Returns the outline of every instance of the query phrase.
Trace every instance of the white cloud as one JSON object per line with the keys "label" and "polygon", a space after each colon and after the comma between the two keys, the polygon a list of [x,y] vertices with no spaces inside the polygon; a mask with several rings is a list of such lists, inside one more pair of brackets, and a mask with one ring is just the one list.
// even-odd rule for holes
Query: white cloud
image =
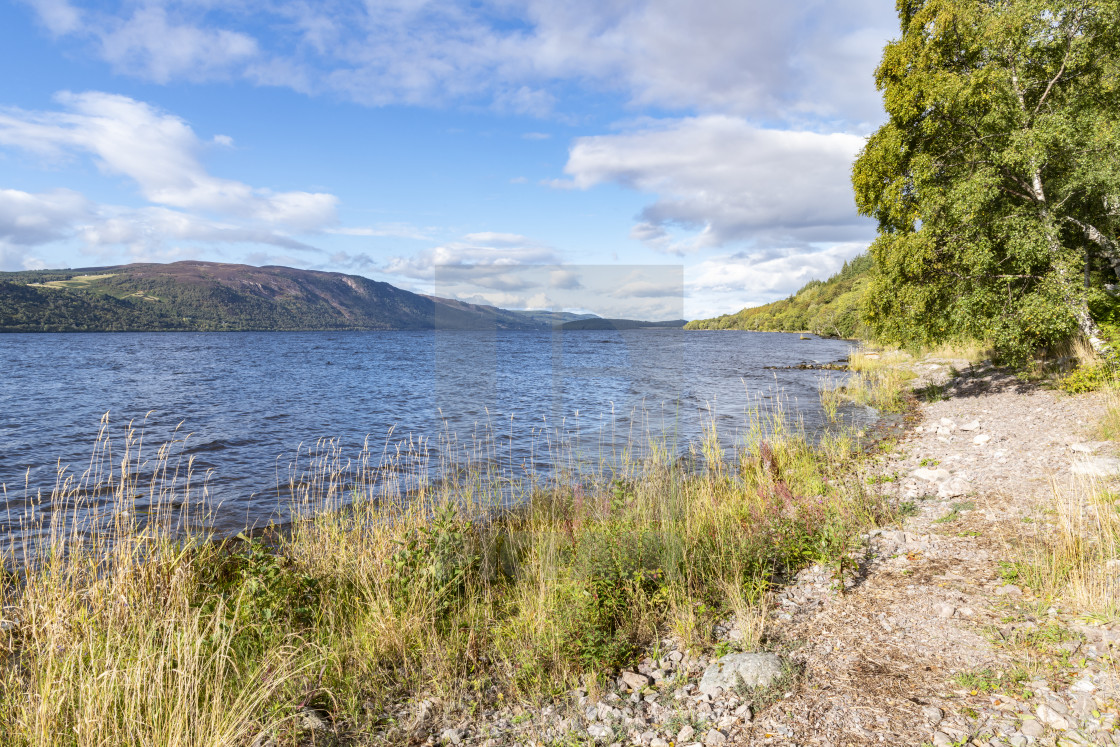
{"label": "white cloud", "polygon": [[0,110],[0,143],[55,157],[74,152],[91,154],[104,172],[126,176],[136,182],[145,198],[163,206],[230,215],[302,231],[315,231],[336,222],[337,198],[331,194],[296,191],[278,193],[209,174],[197,157],[203,145],[188,124],[181,119],[125,96],[96,92],[78,94],[62,93],[57,98],[66,111],[30,112],[14,109]]}
{"label": "white cloud", "polygon": [[181,77],[193,80],[202,80],[224,76],[226,72],[257,56],[258,52],[256,39],[244,33],[223,29],[203,28],[169,19],[168,8],[155,4],[147,4],[134,8],[130,17],[106,19],[96,30],[103,59],[111,63],[118,72],[144,71],[145,76],[161,83]]}
{"label": "white cloud", "polygon": [[769,303],[789,296],[812,279],[824,279],[839,271],[846,261],[867,249],[867,242],[845,242],[824,247],[794,248],[771,252],[769,256],[760,257],[744,253],[711,256],[685,269],[685,286],[687,293],[686,310],[688,318],[705,318],[738,311],[743,308]]}
{"label": "white cloud", "polygon": [[14,270],[42,264],[33,253],[34,248],[67,238],[73,233],[75,223],[91,216],[91,204],[79,193],[63,189],[58,189],[45,193],[36,194],[10,189],[0,189],[0,270]]}
{"label": "white cloud", "polygon": [[381,237],[402,238],[418,240],[425,240],[431,238],[425,231],[410,224],[409,223],[381,223],[374,226],[344,227],[327,229],[326,233],[338,235],[361,237]]}
{"label": "white cloud", "polygon": [[386,274],[402,276],[414,280],[432,281],[438,284],[453,282],[463,273],[471,273],[480,284],[490,283],[489,287],[509,287],[504,275],[511,269],[523,265],[555,264],[559,259],[553,249],[529,238],[515,234],[491,232],[466,234],[462,239],[406,256],[392,257],[380,270]]}
{"label": "white cloud", "polygon": [[884,41],[896,31],[891,5],[880,0],[807,0],[795,4],[761,0],[710,0],[688,3],[677,0],[489,0],[468,4],[446,0],[383,0],[366,3],[273,3],[257,0],[226,4],[188,0],[145,0],[110,10],[91,2],[72,5],[63,0],[28,0],[51,33],[92,40],[98,54],[122,72],[159,81],[239,76],[263,85],[283,85],[302,92],[335,92],[365,104],[437,104],[460,101],[486,101],[500,110],[540,115],[557,107],[567,83],[625,94],[634,105],[666,109],[844,121],[853,127],[879,118],[880,107],[871,76]]}
{"label": "white cloud", "polygon": [[[564,170],[571,178],[552,182],[553,186],[585,189],[610,182],[657,196],[656,201],[645,208],[631,235],[657,249],[678,254],[748,240],[763,245],[861,237],[869,233],[868,223],[856,214],[848,176],[852,162],[864,139],[843,133],[825,134],[759,128],[737,117],[713,115],[650,123],[625,133],[577,138]],[[686,228],[692,234],[683,240],[674,240],[673,229]]]}
{"label": "white cloud", "polygon": [[86,219],[92,215],[91,204],[79,193],[64,189],[57,189],[46,193],[34,194],[12,189],[0,189],[0,241],[22,246],[35,246],[62,239],[69,235],[75,222]]}
{"label": "white cloud", "polygon": [[191,214],[158,207],[138,209],[102,208],[102,215],[96,220],[81,227],[78,234],[89,250],[100,252],[118,247],[126,247],[133,256],[150,253],[177,241],[187,241],[210,245],[247,243],[272,245],[286,249],[319,252],[317,248],[275,231],[257,227],[211,221]]}

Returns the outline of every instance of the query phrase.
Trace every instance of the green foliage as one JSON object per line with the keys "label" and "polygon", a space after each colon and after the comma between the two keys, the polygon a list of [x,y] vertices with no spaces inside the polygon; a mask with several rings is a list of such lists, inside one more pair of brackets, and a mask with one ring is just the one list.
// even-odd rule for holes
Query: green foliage
{"label": "green foliage", "polygon": [[437,508],[429,525],[414,526],[397,542],[399,547],[390,559],[395,585],[394,598],[405,607],[410,600],[421,599],[430,604],[436,618],[444,616],[465,590],[469,575],[477,574],[480,557],[472,546],[469,523],[458,512],[456,506],[449,503]]}
{"label": "green foliage", "polygon": [[871,256],[863,254],[846,263],[841,271],[825,281],[815,280],[809,282],[790,298],[711,319],[691,321],[686,329],[716,330],[727,329],[763,331],[806,331],[821,335],[853,338],[865,336],[860,313],[863,295],[872,263]]}
{"label": "green foliage", "polygon": [[1080,366],[1059,380],[1057,387],[1068,394],[1078,394],[1098,390],[1109,384],[1113,378],[1113,373],[1107,365],[1096,363],[1098,364]]}
{"label": "green foliage", "polygon": [[962,0],[909,0],[898,4],[902,36],[886,46],[876,77],[890,119],[868,141],[852,171],[859,211],[878,220],[879,234],[871,249],[875,267],[864,299],[869,327],[884,340],[912,346],[935,345],[956,337],[990,339],[1004,359],[1021,360],[1038,348],[1059,343],[1078,331],[1098,335],[1088,309],[1103,299],[1102,286],[1117,276],[1120,184],[1120,4],[1115,0],[1010,0],[996,4]]}

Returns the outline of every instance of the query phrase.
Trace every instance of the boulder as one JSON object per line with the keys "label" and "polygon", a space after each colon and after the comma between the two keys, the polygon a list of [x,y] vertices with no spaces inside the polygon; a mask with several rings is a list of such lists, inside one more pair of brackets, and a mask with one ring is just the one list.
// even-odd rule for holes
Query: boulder
{"label": "boulder", "polygon": [[781,674],[782,668],[781,658],[771,653],[743,653],[727,655],[710,665],[705,671],[699,686],[699,692],[706,694],[714,694],[733,690],[741,680],[747,687],[766,687]]}

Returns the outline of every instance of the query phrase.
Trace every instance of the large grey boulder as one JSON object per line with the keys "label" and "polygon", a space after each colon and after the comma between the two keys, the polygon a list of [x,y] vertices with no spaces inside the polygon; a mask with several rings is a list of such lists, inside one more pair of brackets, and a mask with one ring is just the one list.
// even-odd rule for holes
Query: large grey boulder
{"label": "large grey boulder", "polygon": [[748,687],[765,687],[780,675],[782,670],[781,660],[777,655],[770,653],[743,653],[727,655],[710,665],[705,671],[698,688],[699,693],[714,695],[731,690],[737,686],[740,680]]}

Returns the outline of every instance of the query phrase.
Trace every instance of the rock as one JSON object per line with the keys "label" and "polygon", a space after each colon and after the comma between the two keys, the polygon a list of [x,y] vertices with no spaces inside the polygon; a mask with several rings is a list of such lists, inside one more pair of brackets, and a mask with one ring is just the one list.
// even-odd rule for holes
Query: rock
{"label": "rock", "polygon": [[952,747],[954,740],[947,734],[940,731],[935,731],[932,737],[932,744],[936,747]]}
{"label": "rock", "polygon": [[593,724],[587,727],[587,731],[588,735],[597,740],[604,740],[612,735],[612,731],[609,727],[599,724]]}
{"label": "rock", "polygon": [[964,431],[973,431],[978,430],[982,427],[979,420],[974,420],[970,422],[959,426],[959,430]]}
{"label": "rock", "polygon": [[956,612],[956,608],[954,605],[946,603],[939,603],[934,605],[934,613],[940,618],[952,618]]}
{"label": "rock", "polygon": [[973,443],[977,445],[983,445],[991,440],[991,436],[987,434],[983,434],[973,437]]}
{"label": "rock", "polygon": [[957,475],[941,483],[938,489],[938,497],[945,498],[952,498],[965,495],[971,488],[970,482],[962,476]]}
{"label": "rock", "polygon": [[623,671],[620,676],[628,688],[636,691],[640,691],[650,685],[652,681],[651,677],[635,672]]}
{"label": "rock", "polygon": [[1033,719],[1029,719],[1024,721],[1020,729],[1020,732],[1027,737],[1036,739],[1042,736],[1045,730],[1043,724],[1038,721]]}
{"label": "rock", "polygon": [[1069,729],[1069,723],[1067,719],[1050,706],[1045,704],[1040,704],[1035,711],[1038,721],[1057,730],[1065,731]]}
{"label": "rock", "polygon": [[922,708],[922,713],[927,722],[935,726],[943,720],[944,715],[941,709],[935,706],[930,705]]}
{"label": "rock", "polygon": [[650,747],[670,747],[670,743],[662,738],[656,736],[650,743]]}
{"label": "rock", "polygon": [[691,725],[687,724],[677,733],[676,741],[679,745],[691,741],[695,734],[695,730]]}
{"label": "rock", "polygon": [[1020,735],[1011,736],[1008,740],[1009,744],[1013,747],[1026,747],[1028,744],[1028,740],[1026,736]]}
{"label": "rock", "polygon": [[657,736],[656,732],[651,731],[647,731],[640,734],[639,741],[644,745],[650,745]]}
{"label": "rock", "polygon": [[770,653],[743,653],[724,656],[706,669],[699,686],[699,692],[711,694],[719,690],[731,692],[741,680],[747,687],[765,687],[780,675],[782,670],[781,660],[777,655]]}
{"label": "rock", "polygon": [[460,731],[456,729],[449,728],[440,733],[440,741],[441,741],[447,744],[459,745],[462,741],[462,735]]}
{"label": "rock", "polygon": [[313,710],[305,708],[301,710],[299,716],[302,727],[306,730],[311,731],[320,731],[329,729],[328,724]]}
{"label": "rock", "polygon": [[1085,442],[1081,443],[1073,443],[1068,447],[1074,452],[1086,454],[1092,454],[1099,450],[1103,447],[1108,445],[1108,442]]}
{"label": "rock", "polygon": [[1114,477],[1120,474],[1120,458],[1105,456],[1088,456],[1073,463],[1071,467],[1073,474],[1091,477],[1103,478]]}
{"label": "rock", "polygon": [[753,718],[753,713],[751,707],[748,705],[743,705],[734,710],[734,715],[749,723]]}
{"label": "rock", "polygon": [[1022,590],[1017,586],[1012,584],[1008,584],[996,588],[994,592],[995,596],[1022,596]]}
{"label": "rock", "polygon": [[727,736],[717,729],[710,729],[706,735],[703,743],[709,747],[715,745],[721,745],[727,741]]}
{"label": "rock", "polygon": [[1097,688],[1093,682],[1086,677],[1075,682],[1071,685],[1070,690],[1074,692],[1080,692],[1087,693],[1095,691]]}
{"label": "rock", "polygon": [[939,482],[948,479],[950,475],[949,471],[943,468],[926,468],[922,467],[911,472],[911,476],[917,479],[924,480],[928,482]]}

